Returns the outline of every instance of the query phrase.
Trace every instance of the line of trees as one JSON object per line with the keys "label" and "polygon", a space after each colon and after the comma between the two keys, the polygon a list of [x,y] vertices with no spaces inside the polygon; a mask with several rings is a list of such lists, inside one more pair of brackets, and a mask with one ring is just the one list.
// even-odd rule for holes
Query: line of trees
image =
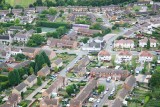
{"label": "line of trees", "polygon": [[128,1],[124,0],[56,0],[53,2],[49,0],[45,0],[44,2],[41,0],[35,0],[37,1],[33,3],[33,5],[31,4],[30,6],[49,6],[47,7],[55,6],[65,6],[69,5],[73,6],[77,5],[75,6],[101,6],[115,4],[115,5],[125,3],[130,3],[138,1],[136,0],[126,0]]}

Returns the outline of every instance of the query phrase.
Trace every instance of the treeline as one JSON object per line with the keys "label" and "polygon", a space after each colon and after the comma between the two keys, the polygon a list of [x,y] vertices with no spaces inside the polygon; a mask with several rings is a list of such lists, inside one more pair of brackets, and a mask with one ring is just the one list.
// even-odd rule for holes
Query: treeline
{"label": "treeline", "polygon": [[35,6],[49,6],[47,7],[56,6],[69,6],[67,5],[76,6],[102,6],[114,4],[116,5],[119,4],[128,3],[137,2],[137,0],[126,0],[128,1],[124,0],[56,0],[53,2],[49,0],[45,0],[44,2],[41,0],[36,0],[36,2],[34,2],[34,3],[30,5],[30,7]]}
{"label": "treeline", "polygon": [[57,28],[63,26],[69,29],[71,28],[71,25],[67,23],[55,22],[41,21],[37,21],[36,24],[37,26],[44,27]]}

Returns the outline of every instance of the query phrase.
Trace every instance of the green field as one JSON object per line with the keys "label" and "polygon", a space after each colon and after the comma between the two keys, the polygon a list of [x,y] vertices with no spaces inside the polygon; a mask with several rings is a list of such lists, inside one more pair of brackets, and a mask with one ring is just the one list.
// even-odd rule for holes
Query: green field
{"label": "green field", "polygon": [[23,7],[28,7],[28,5],[33,3],[37,0],[5,0],[6,2],[7,3],[8,3],[13,6],[18,5],[25,6]]}

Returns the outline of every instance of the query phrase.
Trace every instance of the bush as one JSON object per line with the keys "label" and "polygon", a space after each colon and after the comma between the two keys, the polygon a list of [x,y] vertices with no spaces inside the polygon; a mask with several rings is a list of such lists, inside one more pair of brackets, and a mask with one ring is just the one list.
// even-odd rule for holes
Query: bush
{"label": "bush", "polygon": [[3,82],[8,81],[8,77],[4,75],[0,75],[0,82]]}

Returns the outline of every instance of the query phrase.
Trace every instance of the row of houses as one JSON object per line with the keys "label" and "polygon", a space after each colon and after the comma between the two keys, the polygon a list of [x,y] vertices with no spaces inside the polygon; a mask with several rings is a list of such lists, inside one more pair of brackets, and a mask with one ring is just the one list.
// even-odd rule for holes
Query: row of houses
{"label": "row of houses", "polygon": [[[132,40],[126,40],[122,39],[120,40],[116,40],[114,43],[114,48],[134,48],[135,46],[134,41]],[[145,38],[140,40],[139,41],[139,47],[146,47],[149,40],[150,44],[150,47],[157,47],[157,43],[158,45],[157,40],[150,38],[151,39]]]}
{"label": "row of houses", "polygon": [[[132,59],[132,54],[128,51],[121,51],[116,55],[115,62],[118,63],[125,62],[133,60]],[[142,51],[139,55],[139,62],[151,62],[152,61],[154,57],[150,52],[146,51]],[[98,60],[101,61],[111,61],[112,57],[111,55],[108,51],[104,50],[103,50],[99,52],[98,55]]]}
{"label": "row of houses", "polygon": [[75,98],[71,99],[70,103],[70,107],[82,107],[83,106],[83,102],[84,104],[85,102],[91,94],[94,88],[95,89],[97,86],[97,80],[95,79],[91,79],[85,86],[76,96]]}
{"label": "row of houses", "polygon": [[112,107],[122,107],[123,105],[126,106],[128,105],[125,105],[125,102],[124,104],[126,96],[130,94],[136,85],[136,79],[133,75],[129,75],[131,76],[127,77],[123,85],[123,88],[120,90],[118,92],[116,96],[116,99],[109,105],[107,106]]}

